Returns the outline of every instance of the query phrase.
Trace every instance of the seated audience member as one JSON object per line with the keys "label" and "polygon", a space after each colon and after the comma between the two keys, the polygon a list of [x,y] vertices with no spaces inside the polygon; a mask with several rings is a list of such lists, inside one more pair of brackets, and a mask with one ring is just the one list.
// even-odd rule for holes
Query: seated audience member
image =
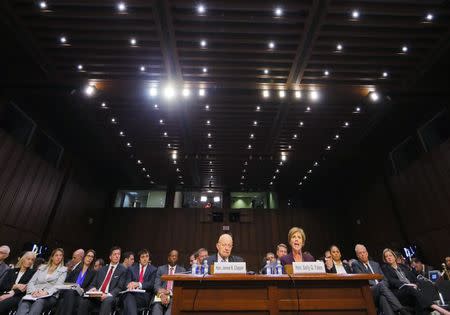
{"label": "seated audience member", "polygon": [[262,267],[260,271],[260,273],[265,274],[267,274],[267,267],[271,268],[273,270],[276,268],[277,260],[274,253],[270,252],[268,252],[263,258]]}
{"label": "seated audience member", "polygon": [[138,308],[145,307],[150,305],[150,300],[154,293],[154,285],[157,268],[150,264],[150,254],[148,250],[144,249],[137,253],[139,263],[132,266],[128,269],[126,284],[127,286],[127,290],[134,290],[138,289],[147,291],[144,293],[126,293],[121,297],[123,304],[123,309],[122,314],[129,315],[134,315],[138,313]]}
{"label": "seated audience member", "polygon": [[77,314],[82,315],[89,314],[90,311],[99,307],[99,315],[109,315],[114,307],[115,299],[118,294],[125,289],[125,285],[127,270],[122,264],[120,264],[121,251],[120,247],[113,247],[110,251],[110,264],[105,266],[98,271],[88,291],[98,291],[102,292],[100,298],[95,297],[89,298],[83,298],[80,300]]}
{"label": "seated audience member", "polygon": [[386,264],[382,268],[382,269],[392,291],[403,305],[413,305],[417,315],[422,315],[429,314],[432,309],[442,314],[450,315],[450,312],[434,304],[433,301],[419,290],[418,291],[417,280],[412,271],[409,270],[405,265],[397,263],[397,258],[394,252],[390,249],[386,248],[383,252],[383,259]]}
{"label": "seated audience member", "polygon": [[196,259],[198,264],[201,265],[203,264],[204,259],[208,257],[208,250],[204,248],[201,248],[197,250],[197,251],[194,255],[195,259]]}
{"label": "seated audience member", "polygon": [[447,258],[446,256],[444,263],[441,265],[445,266],[444,270],[443,271],[442,276],[444,280],[450,280],[450,256],[448,256]]}
{"label": "seated audience member", "polygon": [[3,246],[0,246],[0,283],[6,274],[6,273],[9,268],[9,267],[5,262],[5,260],[9,257],[10,251],[10,250],[9,246],[5,245],[1,245]]}
{"label": "seated audience member", "polygon": [[27,286],[27,294],[29,294],[36,298],[41,297],[35,301],[26,300],[22,299],[19,304],[16,315],[24,315],[28,314],[39,315],[43,312],[51,309],[56,304],[58,291],[57,286],[63,284],[67,275],[67,269],[64,265],[64,251],[60,247],[52,251],[47,265],[41,265],[34,274]]}
{"label": "seated audience member", "polygon": [[421,276],[426,278],[429,279],[429,271],[433,270],[433,267],[423,264],[423,262],[418,258],[412,258],[411,261],[410,265],[411,269],[415,275],[417,278],[417,276]]}
{"label": "seated audience member", "polygon": [[277,245],[276,252],[276,257],[277,259],[281,259],[281,257],[286,256],[288,251],[288,249],[286,245],[282,243],[281,243]]}
{"label": "seated audience member", "polygon": [[7,315],[10,311],[14,311],[17,307],[22,297],[25,295],[28,283],[34,274],[36,270],[31,268],[37,255],[33,252],[29,251],[24,253],[18,262],[16,268],[8,270],[4,278],[0,283],[0,315]]}
{"label": "seated audience member", "polygon": [[312,255],[301,252],[306,240],[306,236],[303,229],[296,227],[292,227],[288,233],[288,242],[292,252],[282,257],[281,257],[280,261],[283,266],[290,265],[294,262],[303,262],[314,261],[314,257]]}
{"label": "seated audience member", "polygon": [[95,262],[94,266],[94,270],[97,271],[98,271],[104,267],[105,263],[103,259],[102,258],[98,258]]}
{"label": "seated audience member", "polygon": [[189,270],[192,270],[192,266],[195,262],[197,265],[198,263],[195,257],[195,253],[191,255],[190,254],[189,261]]}
{"label": "seated audience member", "polygon": [[[403,306],[388,287],[389,286],[385,279],[380,280],[369,280],[369,284],[377,307],[382,313],[384,315],[393,315],[397,313],[404,315],[410,314]],[[370,260],[366,247],[358,243],[355,247],[355,252],[358,259],[353,262],[352,267],[353,272],[363,274],[380,274],[384,276],[380,266],[377,262]]]}
{"label": "seated audience member", "polygon": [[82,249],[78,249],[72,253],[72,259],[66,264],[67,270],[67,272],[70,272],[76,268],[82,261],[84,257],[85,251]]}
{"label": "seated audience member", "polygon": [[222,234],[219,238],[216,244],[217,254],[211,255],[206,258],[209,266],[214,265],[214,262],[243,262],[243,259],[240,257],[231,255],[232,250],[233,246],[233,240],[230,234]]}
{"label": "seated audience member", "polygon": [[33,269],[37,269],[42,265],[46,265],[47,263],[44,258],[40,257],[37,257],[35,260],[33,267]]}
{"label": "seated audience member", "polygon": [[394,252],[397,258],[396,260],[397,264],[401,264],[407,267],[407,269],[411,270],[411,268],[409,264],[407,263],[406,259],[400,252],[396,251],[397,252]]}
{"label": "seated audience member", "polygon": [[327,274],[328,273],[347,274],[351,274],[352,272],[351,267],[346,263],[341,260],[342,257],[339,249],[336,245],[332,245],[330,248],[331,260],[326,260],[325,265]]}
{"label": "seated audience member", "polygon": [[154,302],[153,301],[152,315],[170,315],[171,311],[173,291],[173,281],[165,281],[161,279],[162,276],[167,274],[171,275],[176,273],[185,272],[185,269],[177,264],[179,255],[177,250],[173,250],[169,252],[167,260],[169,263],[158,267],[155,280],[154,287],[154,291],[156,294]]}
{"label": "seated audience member", "polygon": [[271,252],[267,252],[269,253],[266,253],[265,258],[266,261],[269,261],[270,264],[276,263],[276,261],[275,254]]}
{"label": "seated audience member", "polygon": [[134,263],[135,262],[134,253],[130,251],[128,251],[124,253],[123,258],[123,263],[122,263],[125,268],[127,268],[131,267]]}
{"label": "seated audience member", "polygon": [[[95,251],[91,249],[88,249],[82,263],[77,265],[67,276],[65,283],[75,283],[79,285],[83,292],[87,290],[91,285],[95,277],[96,273],[93,268],[95,256]],[[56,314],[64,315],[76,313],[81,297],[76,290],[64,290],[59,292],[59,303]]]}

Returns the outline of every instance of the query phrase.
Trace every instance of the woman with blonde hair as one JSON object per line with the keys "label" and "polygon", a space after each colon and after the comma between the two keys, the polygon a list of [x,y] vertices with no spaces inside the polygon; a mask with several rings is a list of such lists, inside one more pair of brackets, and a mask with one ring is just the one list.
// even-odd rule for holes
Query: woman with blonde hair
{"label": "woman with blonde hair", "polygon": [[28,251],[21,256],[15,268],[8,270],[0,284],[0,315],[4,315],[9,314],[10,311],[14,311],[22,298],[26,293],[27,285],[36,270],[31,268],[33,265],[37,255],[34,252]]}
{"label": "woman with blonde hair", "polygon": [[302,252],[302,250],[306,240],[306,236],[304,230],[298,227],[292,227],[288,233],[288,242],[291,248],[291,252],[288,254],[280,258],[281,265],[291,265],[293,262],[314,261],[314,257],[308,253]]}
{"label": "woman with blonde hair", "polygon": [[39,315],[44,311],[51,309],[57,302],[57,286],[64,284],[67,273],[67,269],[64,265],[64,251],[60,247],[52,251],[49,261],[46,265],[41,265],[28,283],[27,289],[27,293],[37,300],[26,300],[22,299],[17,310],[16,315]]}

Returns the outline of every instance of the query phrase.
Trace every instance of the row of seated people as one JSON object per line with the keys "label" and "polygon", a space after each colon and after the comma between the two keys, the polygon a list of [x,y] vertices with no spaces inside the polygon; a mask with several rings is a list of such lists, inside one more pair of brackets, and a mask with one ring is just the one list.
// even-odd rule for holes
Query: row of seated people
{"label": "row of seated people", "polygon": [[[95,257],[94,250],[88,250],[83,258],[79,250],[74,253],[73,258],[65,267],[63,263],[63,249],[57,249],[53,251],[47,264],[31,269],[36,254],[30,252],[25,253],[20,259],[16,269],[8,270],[0,282],[0,292],[4,292],[0,297],[0,314],[6,314],[18,306],[17,314],[40,314],[43,310],[56,309],[56,314],[88,314],[95,309],[101,314],[108,315],[116,305],[123,314],[136,314],[140,307],[152,306],[152,314],[170,314],[173,282],[160,280],[162,275],[185,272],[184,268],[178,264],[178,252],[174,250],[170,251],[166,264],[157,268],[150,264],[150,256],[147,250],[140,251],[137,256],[139,263],[128,267],[120,264],[121,250],[117,246],[110,250],[110,263],[96,271],[92,267]],[[383,314],[410,314],[404,305],[414,305],[416,314],[425,314],[434,309],[442,314],[450,314],[421,293],[417,280],[410,270],[397,263],[395,253],[387,248],[382,256],[386,264],[382,267],[370,259],[366,249],[363,245],[357,245],[355,251],[358,259],[350,266],[341,261],[341,255],[338,247],[333,245],[325,259],[326,271],[332,273],[379,273],[385,276],[384,280],[370,282],[376,305]],[[280,244],[277,248],[277,255],[282,265],[291,264],[296,261],[315,261],[311,254],[302,251],[307,236],[301,228],[293,227],[288,234],[288,239],[291,250],[288,255],[286,245]],[[217,254],[208,256],[207,250],[203,248],[197,251],[191,258],[201,265],[205,259],[210,266],[215,262],[225,262],[244,261],[241,257],[232,255],[233,241],[230,235],[222,234],[216,244]],[[58,291],[58,286],[64,282],[77,283],[85,291],[101,291],[101,296],[97,298],[84,298],[74,290]],[[38,297],[48,296],[34,301],[21,299],[26,293]],[[145,289],[145,293],[128,292],[120,295],[126,289]],[[124,263],[130,264],[131,256],[127,254]],[[0,256],[2,251],[0,246]]]}

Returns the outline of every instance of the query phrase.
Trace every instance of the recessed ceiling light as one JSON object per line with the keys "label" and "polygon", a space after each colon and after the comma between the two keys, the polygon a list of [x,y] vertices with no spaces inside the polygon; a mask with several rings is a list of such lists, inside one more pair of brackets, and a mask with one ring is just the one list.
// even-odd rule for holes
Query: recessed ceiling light
{"label": "recessed ceiling light", "polygon": [[206,9],[204,5],[203,4],[199,4],[197,7],[197,12],[200,14],[204,14],[206,11]]}
{"label": "recessed ceiling light", "polygon": [[269,184],[269,185],[273,185],[273,184],[272,180]]}
{"label": "recessed ceiling light", "polygon": [[140,66],[140,71],[143,72],[146,70],[145,66],[141,65],[143,66]]}
{"label": "recessed ceiling light", "polygon": [[274,172],[279,173],[279,169],[275,169],[277,170]]}
{"label": "recessed ceiling light", "polygon": [[148,174],[145,175],[147,176],[145,177],[150,178],[150,175]]}
{"label": "recessed ceiling light", "polygon": [[210,109],[210,106],[209,105],[205,105],[205,110],[209,111],[208,110]]}
{"label": "recessed ceiling light", "polygon": [[188,88],[184,88],[182,92],[183,97],[187,98],[188,97],[190,96],[190,90]]}
{"label": "recessed ceiling light", "polygon": [[124,136],[125,136],[124,132],[122,130],[121,132],[120,130],[119,135],[123,137]]}
{"label": "recessed ceiling light", "polygon": [[311,100],[314,101],[318,100],[319,99],[319,95],[318,91],[311,91],[309,94]]}
{"label": "recessed ceiling light", "polygon": [[310,112],[311,111],[311,107],[309,106],[307,107],[306,108],[306,112]]}
{"label": "recessed ceiling light", "polygon": [[124,2],[120,2],[117,4],[117,8],[119,12],[125,12],[126,10],[126,4]]}
{"label": "recessed ceiling light", "polygon": [[283,11],[281,7],[276,7],[278,8],[275,8],[274,12],[277,17],[278,15],[278,17],[283,15]]}
{"label": "recessed ceiling light", "polygon": [[326,148],[326,150],[331,150],[331,146],[329,144]]}
{"label": "recessed ceiling light", "polygon": [[295,97],[296,99],[300,99],[302,95],[301,92],[302,91],[295,91]]}
{"label": "recessed ceiling light", "polygon": [[211,138],[211,133],[208,133],[207,136],[209,138]]}
{"label": "recessed ceiling light", "polygon": [[308,173],[311,174],[312,172],[311,168],[310,170],[309,168]]}
{"label": "recessed ceiling light", "polygon": [[177,157],[177,151],[173,151],[171,156],[172,158],[172,160],[177,160],[178,155]]}
{"label": "recessed ceiling light", "polygon": [[208,148],[211,149],[212,148],[212,144],[208,144]]}
{"label": "recessed ceiling light", "polygon": [[209,165],[212,165],[212,161],[209,161]]}
{"label": "recessed ceiling light", "polygon": [[297,139],[298,137],[297,133],[296,135],[295,133],[293,136],[293,139]]}
{"label": "recessed ceiling light", "polygon": [[403,47],[402,45],[402,52],[404,53],[408,52],[408,48],[405,44]]}
{"label": "recessed ceiling light", "polygon": [[141,160],[137,160],[137,164],[142,164],[142,161]]}
{"label": "recessed ceiling light", "polygon": [[302,178],[305,180],[308,178],[306,175]]}
{"label": "recessed ceiling light", "polygon": [[210,169],[210,172],[213,172],[213,169]]}
{"label": "recessed ceiling light", "polygon": [[211,123],[210,119],[209,121],[208,119],[206,122],[206,125],[210,125]]}
{"label": "recessed ceiling light", "polygon": [[426,16],[426,20],[428,21],[432,21],[434,19],[434,15],[430,13],[429,12]]}
{"label": "recessed ceiling light", "polygon": [[240,185],[244,185],[244,183],[242,182],[240,182]]}
{"label": "recessed ceiling light", "polygon": [[171,144],[169,143],[167,144],[168,148],[171,148]]}
{"label": "recessed ceiling light", "polygon": [[383,72],[382,75],[382,77],[386,78],[386,76],[387,78],[389,74],[388,73],[388,72]]}
{"label": "recessed ceiling light", "polygon": [[324,71],[324,76],[329,76],[329,71],[327,70]]}
{"label": "recessed ceiling light", "polygon": [[299,124],[300,127],[304,126],[304,122],[302,121],[300,121]]}
{"label": "recessed ceiling light", "polygon": [[61,36],[59,39],[60,43],[62,44],[66,44],[67,43],[67,39],[66,36]]}
{"label": "recessed ceiling light", "polygon": [[272,41],[268,43],[268,47],[271,49],[274,49],[275,47],[275,43]]}
{"label": "recessed ceiling light", "polygon": [[167,131],[166,133],[165,131],[163,134],[164,137],[167,137],[168,135]]}
{"label": "recessed ceiling light", "polygon": [[131,147],[131,143],[129,142],[128,141],[126,145],[128,146],[126,147]]}
{"label": "recessed ceiling light", "polygon": [[252,145],[250,143],[248,146],[248,149],[252,149]]}
{"label": "recessed ceiling light", "polygon": [[84,93],[88,96],[93,96],[95,94],[96,90],[96,89],[95,85],[87,85],[84,90]]}
{"label": "recessed ceiling light", "polygon": [[201,40],[200,42],[200,46],[204,48],[207,46],[207,41],[205,40]]}
{"label": "recessed ceiling light", "polygon": [[340,138],[339,134],[336,134],[334,138],[336,139],[336,140]]}
{"label": "recessed ceiling light", "polygon": [[176,92],[174,87],[170,84],[167,84],[163,90],[165,98],[167,99],[171,99],[175,96]]}
{"label": "recessed ceiling light", "polygon": [[302,185],[304,184],[301,182],[299,182],[300,187]]}
{"label": "recessed ceiling light", "polygon": [[248,163],[247,160],[246,162],[245,160],[244,165],[246,165],[247,167]]}
{"label": "recessed ceiling light", "polygon": [[379,94],[376,92],[371,92],[369,95],[372,102],[375,102],[379,100]]}
{"label": "recessed ceiling light", "polygon": [[101,105],[102,108],[106,108],[106,103],[104,102],[102,102]]}
{"label": "recessed ceiling light", "polygon": [[154,104],[154,109],[158,109],[158,104]]}
{"label": "recessed ceiling light", "polygon": [[[282,161],[286,161],[287,159],[287,157],[285,153],[283,151],[281,154],[281,159]],[[280,165],[282,165],[281,163]]]}
{"label": "recessed ceiling light", "polygon": [[270,91],[268,90],[263,90],[262,94],[264,98],[268,98],[270,95]]}
{"label": "recessed ceiling light", "polygon": [[257,126],[258,124],[258,122],[257,121],[253,121],[253,126]]}
{"label": "recessed ceiling light", "polygon": [[354,19],[358,19],[360,15],[359,11],[357,10],[353,10],[352,13],[352,18]]}
{"label": "recessed ceiling light", "polygon": [[256,111],[260,111],[261,107],[260,106],[256,106]]}
{"label": "recessed ceiling light", "polygon": [[276,176],[274,174],[273,179],[276,179]]}
{"label": "recessed ceiling light", "polygon": [[344,127],[348,127],[349,126],[349,122],[345,122],[344,125]]}
{"label": "recessed ceiling light", "polygon": [[203,67],[202,71],[203,73],[207,73],[208,71],[209,70],[205,67]]}
{"label": "recessed ceiling light", "polygon": [[143,172],[146,172],[146,168],[144,166],[142,169]]}
{"label": "recessed ceiling light", "polygon": [[83,71],[83,65],[81,64],[80,63],[77,67],[77,69],[81,71],[82,69]]}
{"label": "recessed ceiling light", "polygon": [[353,112],[358,113],[362,110],[361,109],[360,107],[355,107],[355,111]]}
{"label": "recessed ceiling light", "polygon": [[164,123],[163,119],[160,119],[159,122],[160,124],[164,124]]}
{"label": "recessed ceiling light", "polygon": [[39,7],[42,9],[46,9],[47,8],[47,4],[46,1],[40,1],[39,3]]}
{"label": "recessed ceiling light", "polygon": [[205,89],[199,89],[198,93],[200,97],[201,95],[201,97],[205,96],[206,92]]}
{"label": "recessed ceiling light", "polygon": [[130,39],[130,43],[132,46],[136,46],[137,42],[138,41],[134,38],[132,38]]}
{"label": "recessed ceiling light", "polygon": [[318,162],[314,162],[313,166],[316,167],[319,165]]}
{"label": "recessed ceiling light", "polygon": [[254,139],[254,134],[250,134],[250,139]]}
{"label": "recessed ceiling light", "polygon": [[279,93],[279,97],[281,98],[285,98],[286,94],[287,93],[283,90],[280,90]]}
{"label": "recessed ceiling light", "polygon": [[152,86],[149,90],[149,92],[150,96],[154,97],[158,95],[158,91],[157,88],[153,87]]}
{"label": "recessed ceiling light", "polygon": [[288,145],[288,148],[289,150],[293,148],[292,147],[291,145]]}
{"label": "recessed ceiling light", "polygon": [[264,69],[264,74],[267,74],[265,75],[269,74],[269,70],[268,69]]}
{"label": "recessed ceiling light", "polygon": [[342,51],[343,47],[343,45],[339,43],[338,43],[336,47],[337,52],[338,51]]}

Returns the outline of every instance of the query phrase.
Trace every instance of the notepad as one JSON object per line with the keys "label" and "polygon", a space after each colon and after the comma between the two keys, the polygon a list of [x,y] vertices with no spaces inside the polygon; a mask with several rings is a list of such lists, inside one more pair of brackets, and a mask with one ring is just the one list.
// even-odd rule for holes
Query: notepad
{"label": "notepad", "polygon": [[131,290],[125,290],[120,292],[119,294],[130,293],[144,293],[147,291],[140,289],[135,289]]}
{"label": "notepad", "polygon": [[25,295],[22,299],[26,301],[35,301],[39,299],[47,298],[53,296],[49,294],[47,295],[38,297],[34,297],[30,294],[26,294],[28,295]]}

